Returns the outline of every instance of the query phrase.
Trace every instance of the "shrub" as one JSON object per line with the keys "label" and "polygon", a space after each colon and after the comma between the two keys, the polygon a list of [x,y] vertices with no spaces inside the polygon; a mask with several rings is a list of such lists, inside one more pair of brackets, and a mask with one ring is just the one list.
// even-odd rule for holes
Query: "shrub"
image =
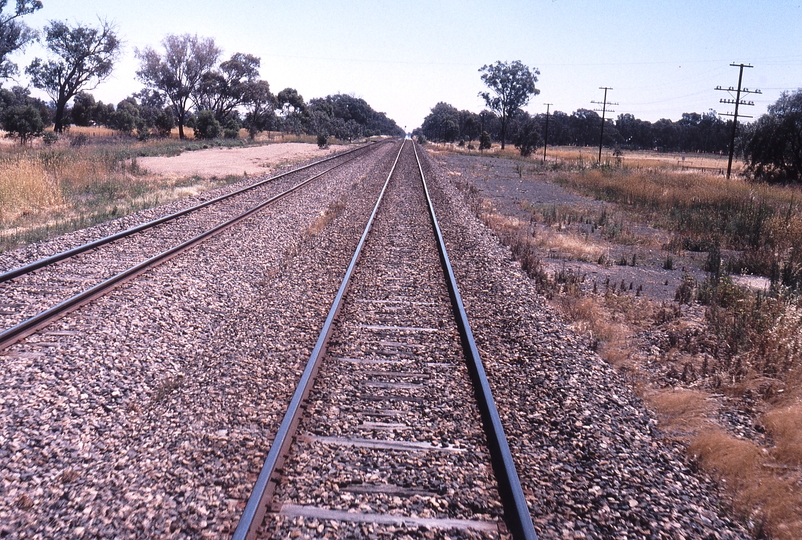
{"label": "shrub", "polygon": [[328,142],[328,136],[322,133],[317,135],[317,142],[318,145],[320,149],[325,148]]}
{"label": "shrub", "polygon": [[212,139],[216,138],[220,135],[221,129],[220,123],[215,118],[213,111],[207,110],[203,110],[198,113],[195,122],[195,137],[198,139]]}
{"label": "shrub", "polygon": [[8,108],[2,115],[2,127],[12,135],[20,139],[20,143],[24,145],[30,140],[43,134],[44,126],[44,122],[38,109],[31,105],[19,105]]}
{"label": "shrub", "polygon": [[43,141],[45,145],[51,145],[57,142],[59,138],[57,134],[53,131],[49,131],[44,133],[43,137]]}
{"label": "shrub", "polygon": [[229,139],[238,139],[239,137],[239,129],[235,129],[227,128],[223,131],[223,134],[224,138]]}
{"label": "shrub", "polygon": [[491,140],[489,134],[484,130],[480,136],[479,145],[479,150],[491,149]]}
{"label": "shrub", "polygon": [[427,138],[422,134],[421,134],[417,136],[418,142],[421,145],[425,145],[427,142]]}
{"label": "shrub", "polygon": [[84,146],[89,143],[89,137],[85,134],[81,133],[72,138],[70,142],[70,146],[75,147],[79,147]]}
{"label": "shrub", "polygon": [[171,130],[176,126],[175,117],[170,107],[165,107],[156,117],[154,121],[154,126],[157,130],[159,135],[163,137],[170,136]]}

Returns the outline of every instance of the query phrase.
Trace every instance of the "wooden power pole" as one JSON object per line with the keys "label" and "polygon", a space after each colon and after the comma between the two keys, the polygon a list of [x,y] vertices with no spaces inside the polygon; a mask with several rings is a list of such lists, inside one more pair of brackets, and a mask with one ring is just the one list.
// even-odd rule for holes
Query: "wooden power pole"
{"label": "wooden power pole", "polygon": [[[591,101],[591,103],[596,104],[602,104],[603,108],[601,109],[602,117],[600,139],[598,159],[598,163],[601,164],[601,159],[603,140],[603,136],[605,120],[605,116],[607,111],[607,105],[618,105],[618,103],[607,103],[607,94],[608,90],[612,90],[612,87],[599,87],[604,90],[604,97],[603,102]],[[609,112],[616,112],[611,109]],[[599,111],[599,109],[594,109],[595,111]]]}
{"label": "wooden power pole", "polygon": [[544,143],[543,164],[546,160],[546,150],[548,139],[549,112],[549,108],[552,103],[544,103],[547,107],[546,117],[545,130]]}
{"label": "wooden power pole", "polygon": [[[739,115],[739,105],[755,106],[753,101],[741,100],[741,94],[761,94],[761,90],[750,90],[747,88],[742,88],[742,78],[744,68],[752,68],[752,65],[740,63],[740,64],[733,63],[729,65],[735,67],[739,67],[739,77],[737,90],[731,87],[725,89],[720,86],[716,87],[715,90],[731,92],[736,92],[735,99],[720,99],[720,103],[735,105],[734,113],[721,113],[722,116],[733,116],[733,122],[729,151],[729,158],[726,178],[730,179],[733,158],[734,154],[734,146],[737,126],[737,122]],[[751,116],[741,115],[744,118],[752,118]]]}

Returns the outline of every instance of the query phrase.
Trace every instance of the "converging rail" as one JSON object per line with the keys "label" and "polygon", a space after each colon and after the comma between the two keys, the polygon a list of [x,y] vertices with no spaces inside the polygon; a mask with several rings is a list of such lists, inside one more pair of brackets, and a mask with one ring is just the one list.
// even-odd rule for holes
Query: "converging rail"
{"label": "converging rail", "polygon": [[[211,217],[218,223],[212,227],[204,226],[202,232],[183,239],[174,245],[132,265],[125,264],[124,269],[34,314],[0,332],[0,351],[51,323],[71,311],[106,294],[123,283],[147,270],[160,264],[230,227],[328,173],[360,157],[366,148],[370,149],[377,145],[370,145],[334,155],[254,183],[246,187],[160,218],[94,241],[0,274],[0,283],[6,290],[14,284],[13,280],[73,258],[83,253],[91,252],[116,241],[121,240],[212,206],[256,190],[281,179],[289,179],[293,176],[314,167],[339,159],[340,161],[249,207],[244,211],[234,208],[222,221],[216,216]],[[76,273],[73,269],[70,274],[78,276],[70,279],[80,284],[90,279],[80,270]],[[139,258],[136,250],[132,253],[119,258]],[[45,293],[41,290],[36,290],[38,297]],[[120,257],[115,252],[111,257]]]}
{"label": "converging rail", "polygon": [[448,257],[417,151],[411,141],[404,141],[366,225],[313,350],[270,449],[234,535],[235,539],[289,536],[296,529],[309,535],[360,536],[367,532],[402,533],[422,527],[467,532],[473,537],[532,539],[537,538]]}

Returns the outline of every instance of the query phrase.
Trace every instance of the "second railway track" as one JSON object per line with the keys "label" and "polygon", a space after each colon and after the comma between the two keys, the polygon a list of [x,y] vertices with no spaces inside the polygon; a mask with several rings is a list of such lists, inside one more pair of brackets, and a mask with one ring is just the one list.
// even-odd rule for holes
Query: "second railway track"
{"label": "second railway track", "polygon": [[[343,537],[415,537],[433,529],[440,538],[536,538],[480,363],[464,315],[441,241],[427,206],[427,196],[413,143],[408,140],[374,212],[372,231],[370,222],[340,291],[246,509],[234,538]],[[479,361],[478,371],[468,366]]]}
{"label": "second railway track", "polygon": [[166,216],[0,273],[0,296],[3,300],[0,312],[0,350],[40,328],[69,311],[103,294],[121,282],[196,244],[202,240],[329,172],[371,151],[363,147],[328,158],[255,183],[233,192]]}

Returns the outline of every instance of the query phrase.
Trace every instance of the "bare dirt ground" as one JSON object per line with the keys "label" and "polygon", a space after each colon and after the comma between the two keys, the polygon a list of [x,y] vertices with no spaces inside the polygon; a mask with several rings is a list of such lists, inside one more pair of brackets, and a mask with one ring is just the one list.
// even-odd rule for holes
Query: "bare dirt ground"
{"label": "bare dirt ground", "polygon": [[232,175],[259,175],[268,173],[279,167],[293,163],[325,156],[341,149],[335,146],[320,149],[316,145],[304,143],[283,143],[243,148],[213,148],[183,153],[177,156],[142,157],[137,160],[139,166],[149,173],[166,177],[189,177],[196,176],[204,178],[221,177]]}

